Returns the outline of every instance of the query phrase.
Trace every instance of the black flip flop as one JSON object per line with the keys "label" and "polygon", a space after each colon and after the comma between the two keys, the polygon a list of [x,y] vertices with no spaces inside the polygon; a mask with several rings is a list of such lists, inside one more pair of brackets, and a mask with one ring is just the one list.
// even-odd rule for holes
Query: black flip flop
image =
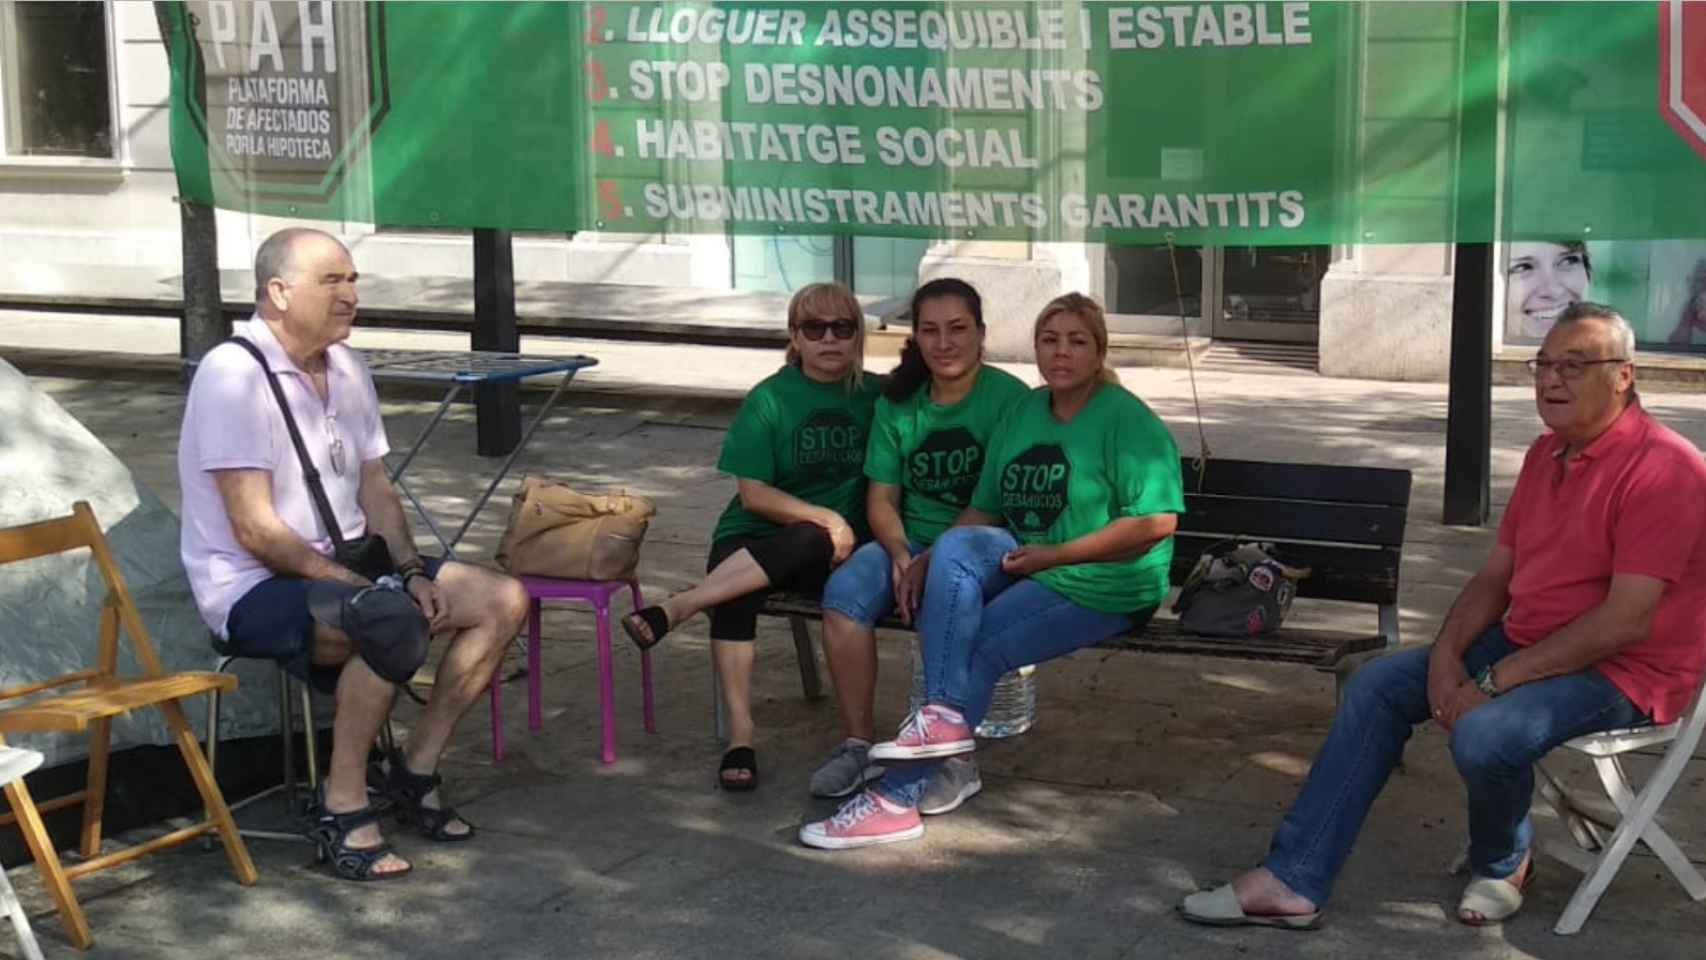
{"label": "black flip flop", "polygon": [[[730,792],[745,792],[754,790],[758,783],[758,770],[755,751],[749,746],[731,748],[723,756],[718,772],[717,781],[720,788]],[[731,770],[740,770],[749,772],[749,777],[744,780],[731,780],[725,777],[724,773]]]}
{"label": "black flip flop", "polygon": [[[661,607],[655,605],[642,608],[622,618],[620,622],[624,630],[639,649],[645,651],[656,645],[669,631],[671,627],[666,614]],[[651,634],[649,638],[642,633],[635,622],[636,618],[647,626]]]}

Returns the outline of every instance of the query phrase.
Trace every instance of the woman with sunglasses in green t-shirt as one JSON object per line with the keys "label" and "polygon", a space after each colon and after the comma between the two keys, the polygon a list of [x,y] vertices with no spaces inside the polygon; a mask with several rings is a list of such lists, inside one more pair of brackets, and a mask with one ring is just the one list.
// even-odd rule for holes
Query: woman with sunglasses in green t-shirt
{"label": "woman with sunglasses in green t-shirt", "polygon": [[866,536],[863,464],[875,400],[882,389],[882,378],[864,374],[864,312],[850,291],[840,284],[820,283],[801,288],[789,302],[787,363],[747,394],[726,437],[717,468],[737,479],[737,491],[713,531],[706,578],[699,585],[625,617],[621,624],[637,645],[646,650],[696,613],[709,611],[712,648],[728,723],[728,741],[717,780],[725,790],[752,790],[759,779],[749,701],[757,616],[771,588],[818,593],[834,567],[846,559]]}

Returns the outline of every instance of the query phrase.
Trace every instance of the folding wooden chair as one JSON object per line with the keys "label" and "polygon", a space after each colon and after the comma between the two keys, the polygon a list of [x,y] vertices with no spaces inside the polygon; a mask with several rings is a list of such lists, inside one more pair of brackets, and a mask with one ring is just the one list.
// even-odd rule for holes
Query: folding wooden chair
{"label": "folding wooden chair", "polygon": [[[1573,739],[1564,746],[1591,757],[1606,791],[1620,815],[1614,823],[1588,809],[1543,766],[1536,764],[1540,798],[1561,816],[1577,845],[1571,846],[1548,840],[1540,845],[1545,852],[1585,874],[1553,930],[1560,936],[1578,933],[1638,841],[1646,844],[1695,901],[1706,900],[1706,880],[1654,818],[1700,743],[1706,723],[1706,681],[1681,720],[1666,726],[1617,730]],[[1620,759],[1623,754],[1657,747],[1669,744],[1652,774],[1638,793],[1632,788]]]}
{"label": "folding wooden chair", "polygon": [[[256,871],[182,708],[181,699],[217,690],[230,691],[238,685],[235,676],[210,672],[164,673],[90,506],[78,500],[70,516],[0,530],[0,564],[31,559],[88,547],[107,589],[100,616],[97,665],[47,680],[0,690],[0,702],[30,697],[18,706],[0,710],[0,735],[46,731],[91,732],[87,782],[84,789],[36,805],[22,778],[4,786],[11,812],[0,818],[0,825],[17,822],[75,947],[86,948],[94,943],[87,922],[68,881],[217,830],[238,883],[247,886],[257,881]],[[112,717],[146,706],[157,706],[163,714],[208,812],[207,820],[136,845],[99,856]],[[83,811],[79,863],[63,866],[41,819],[41,813],[81,804]],[[117,675],[119,629],[128,634],[143,675],[131,677]],[[83,686],[68,692],[48,692],[79,683]]]}

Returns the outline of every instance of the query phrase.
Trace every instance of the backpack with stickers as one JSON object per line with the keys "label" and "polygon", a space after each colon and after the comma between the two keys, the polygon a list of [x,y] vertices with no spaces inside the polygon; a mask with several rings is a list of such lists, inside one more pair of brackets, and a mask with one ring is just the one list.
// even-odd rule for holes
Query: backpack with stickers
{"label": "backpack with stickers", "polygon": [[1184,629],[1203,636],[1244,637],[1271,634],[1279,629],[1290,608],[1299,580],[1309,575],[1309,568],[1289,566],[1275,556],[1274,544],[1227,541],[1209,548],[1200,556],[1172,608]]}

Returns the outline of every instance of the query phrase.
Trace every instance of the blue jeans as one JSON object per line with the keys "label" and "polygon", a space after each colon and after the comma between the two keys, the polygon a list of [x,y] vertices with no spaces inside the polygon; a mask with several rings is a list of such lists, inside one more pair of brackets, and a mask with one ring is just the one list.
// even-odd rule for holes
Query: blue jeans
{"label": "blue jeans", "polygon": [[[1419,647],[1376,659],[1353,674],[1327,737],[1296,801],[1276,832],[1263,865],[1296,892],[1319,906],[1325,903],[1374,800],[1399,761],[1414,726],[1431,718],[1427,690],[1429,647]],[[1471,868],[1476,876],[1503,878],[1514,874],[1531,846],[1533,831],[1529,815],[1534,785],[1533,764],[1555,747],[1574,737],[1649,721],[1600,671],[1590,669],[1521,685],[1462,716],[1451,732],[1450,747],[1455,765],[1467,788]],[[1463,659],[1471,677],[1517,650],[1496,624],[1473,642]]]}
{"label": "blue jeans", "polygon": [[[881,543],[872,540],[855,550],[850,557],[835,569],[824,588],[821,601],[822,609],[840,613],[859,625],[869,628],[895,608],[892,578],[892,558]],[[915,557],[923,548],[922,544],[909,540],[908,548]]]}
{"label": "blue jeans", "polygon": [[[954,527],[934,544],[917,624],[924,668],[926,702],[956,708],[973,729],[984,719],[997,681],[1011,669],[1060,657],[1132,627],[1134,616],[1086,609],[1035,580],[1010,577],[1001,570],[1001,558],[1020,544],[1006,529],[987,527]],[[916,806],[924,785],[940,761],[894,765],[877,788],[894,803]]]}

